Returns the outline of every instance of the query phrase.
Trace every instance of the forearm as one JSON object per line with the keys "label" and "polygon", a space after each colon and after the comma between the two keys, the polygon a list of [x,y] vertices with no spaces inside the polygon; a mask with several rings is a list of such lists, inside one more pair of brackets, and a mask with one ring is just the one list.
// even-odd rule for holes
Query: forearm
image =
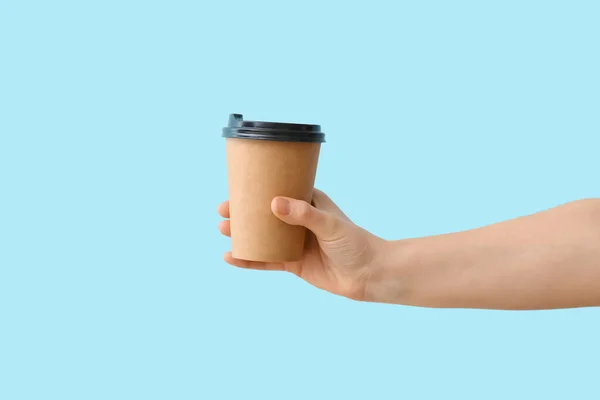
{"label": "forearm", "polygon": [[500,309],[539,309],[593,306],[600,306],[600,200],[581,200],[536,214],[464,232],[387,243],[378,269],[374,271],[366,295],[375,301],[431,307],[485,308]]}

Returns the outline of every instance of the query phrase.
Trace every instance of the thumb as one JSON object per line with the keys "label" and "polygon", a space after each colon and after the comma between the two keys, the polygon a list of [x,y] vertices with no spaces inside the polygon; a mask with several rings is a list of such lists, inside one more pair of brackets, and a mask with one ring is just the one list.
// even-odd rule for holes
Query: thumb
{"label": "thumb", "polygon": [[277,197],[272,200],[271,207],[272,211],[279,219],[288,224],[303,226],[312,231],[319,240],[334,240],[340,236],[342,225],[340,220],[333,215],[314,207],[305,201],[284,197]]}

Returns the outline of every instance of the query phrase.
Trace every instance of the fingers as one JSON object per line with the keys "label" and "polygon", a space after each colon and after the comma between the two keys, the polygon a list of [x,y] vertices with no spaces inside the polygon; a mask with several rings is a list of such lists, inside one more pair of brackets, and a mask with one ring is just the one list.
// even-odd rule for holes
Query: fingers
{"label": "fingers", "polygon": [[[317,189],[314,189],[313,194],[312,204],[317,208],[341,217],[349,221],[349,219],[327,194]],[[228,200],[220,204],[217,209],[219,215],[224,218],[230,218],[230,207]]]}
{"label": "fingers", "polygon": [[229,220],[219,221],[218,228],[219,230],[224,236],[231,237],[231,231],[230,222]]}
{"label": "fingers", "polygon": [[229,205],[229,201],[226,201],[218,205],[217,211],[220,216],[224,218],[230,218],[230,212]]}
{"label": "fingers", "polygon": [[285,270],[282,263],[269,263],[237,259],[233,257],[231,252],[227,252],[224,256],[224,261],[231,265],[241,268],[247,269],[262,270],[278,270],[282,271]]}
{"label": "fingers", "polygon": [[332,241],[337,239],[341,236],[344,222],[333,214],[318,209],[304,201],[283,197],[277,197],[272,200],[271,206],[272,212],[281,220],[291,225],[298,225],[303,226],[312,231],[319,240],[328,241]]}
{"label": "fingers", "polygon": [[[272,212],[282,221],[292,225],[299,225],[307,228],[312,231],[319,240],[328,241],[333,241],[340,238],[343,234],[342,230],[350,221],[347,217],[327,195],[315,188],[312,201],[314,206],[304,201],[283,197],[277,197],[272,201],[271,206]],[[225,201],[218,206],[217,210],[219,215],[224,218],[230,218],[230,206],[229,201]],[[220,232],[225,236],[231,237],[231,226],[229,221],[221,221],[218,227]]]}
{"label": "fingers", "polygon": [[[225,201],[217,206],[217,211],[220,216],[224,218],[229,218],[230,216],[229,205],[229,201]],[[230,237],[231,233],[230,221],[226,220],[219,222],[218,227],[219,231],[225,236]]]}
{"label": "fingers", "polygon": [[[220,216],[224,218],[230,218],[229,201],[225,201],[217,206],[217,211]],[[230,237],[231,235],[230,221],[227,220],[219,222],[218,227],[219,231],[225,236]]]}

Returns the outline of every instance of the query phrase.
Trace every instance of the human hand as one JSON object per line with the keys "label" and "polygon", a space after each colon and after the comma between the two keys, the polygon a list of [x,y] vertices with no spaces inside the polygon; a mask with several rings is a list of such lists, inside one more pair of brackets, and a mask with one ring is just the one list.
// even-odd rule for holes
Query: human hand
{"label": "human hand", "polygon": [[[301,260],[292,262],[270,263],[242,260],[233,258],[231,252],[225,253],[224,260],[232,265],[243,268],[262,270],[277,270],[291,272],[313,285],[326,291],[356,300],[367,300],[368,285],[374,269],[379,262],[385,241],[352,223],[348,218],[325,193],[315,189],[313,194],[312,205],[304,201],[283,197],[275,197],[270,205],[274,215],[286,223],[308,228],[304,254]],[[229,218],[229,201],[219,204],[218,213],[224,218]],[[226,237],[231,235],[229,220],[219,222],[219,229]]]}

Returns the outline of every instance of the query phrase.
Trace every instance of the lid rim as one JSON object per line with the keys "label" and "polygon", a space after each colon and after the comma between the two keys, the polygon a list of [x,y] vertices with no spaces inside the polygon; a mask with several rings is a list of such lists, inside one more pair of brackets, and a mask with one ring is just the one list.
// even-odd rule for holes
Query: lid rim
{"label": "lid rim", "polygon": [[324,133],[310,133],[298,134],[298,132],[274,131],[250,131],[246,129],[234,129],[224,128],[223,130],[222,137],[227,138],[247,139],[254,140],[267,140],[285,142],[301,142],[322,143],[326,142]]}

